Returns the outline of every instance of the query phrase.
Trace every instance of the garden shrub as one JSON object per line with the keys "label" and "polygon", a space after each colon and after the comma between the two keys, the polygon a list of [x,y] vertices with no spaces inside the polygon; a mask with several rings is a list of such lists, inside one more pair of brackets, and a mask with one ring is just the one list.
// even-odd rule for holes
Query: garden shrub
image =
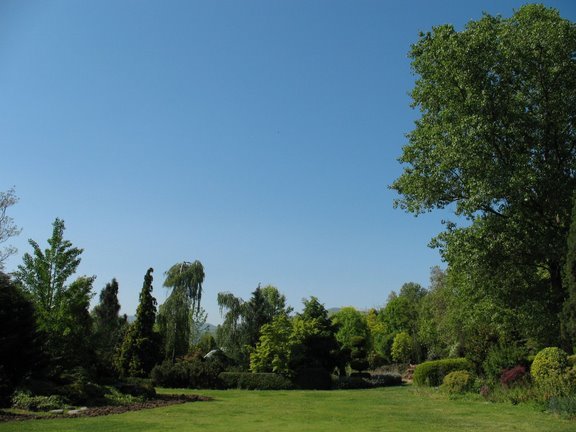
{"label": "garden shrub", "polygon": [[342,390],[359,389],[364,389],[371,388],[371,386],[367,380],[361,377],[355,376],[337,376],[339,377],[334,377],[333,388]]}
{"label": "garden shrub", "polygon": [[568,367],[568,356],[564,351],[556,347],[548,347],[540,351],[536,356],[532,364],[531,371],[531,375],[537,384],[543,384],[550,380],[555,380],[566,372]]}
{"label": "garden shrub", "polygon": [[156,397],[156,391],[154,387],[151,383],[143,382],[140,383],[136,382],[130,382],[126,383],[118,383],[114,386],[120,393],[134,397],[142,399],[152,399]]}
{"label": "garden shrub", "polygon": [[220,361],[193,359],[178,362],[174,363],[166,361],[161,364],[154,367],[151,372],[151,375],[153,383],[164,387],[185,388],[221,388],[221,382],[217,376],[225,369],[223,365]]}
{"label": "garden shrub", "polygon": [[576,354],[574,354],[567,357],[568,364],[573,367],[576,367]]}
{"label": "garden shrub", "polygon": [[293,385],[289,379],[281,375],[272,373],[231,372],[223,372],[218,375],[225,388],[230,389],[263,390],[283,390],[292,389]]}
{"label": "garden shrub", "polygon": [[576,418],[576,393],[571,395],[558,397],[553,397],[549,400],[548,405],[548,410],[554,413],[558,414],[572,418]]}
{"label": "garden shrub", "polygon": [[59,409],[66,405],[66,401],[59,395],[41,396],[34,396],[27,392],[19,391],[14,393],[12,400],[12,407],[14,408],[32,411],[47,411],[55,409]]}
{"label": "garden shrub", "polygon": [[482,365],[486,378],[490,381],[496,383],[501,376],[503,371],[519,365],[527,366],[526,354],[526,350],[523,348],[511,345],[509,346],[495,346],[489,351],[485,360]]}
{"label": "garden shrub", "polygon": [[8,377],[4,370],[3,365],[0,365],[0,407],[6,407],[10,405],[11,396],[14,390],[14,387],[11,381]]}
{"label": "garden shrub", "polygon": [[297,388],[308,390],[330,390],[332,387],[332,383],[331,374],[326,369],[320,368],[301,368],[296,373],[293,380],[294,384]]}
{"label": "garden shrub", "polygon": [[508,388],[516,384],[521,383],[525,383],[527,376],[527,368],[522,365],[518,365],[514,367],[503,371],[500,377],[500,382],[503,386]]}
{"label": "garden shrub", "polygon": [[402,385],[402,378],[400,374],[394,373],[390,373],[388,374],[383,374],[366,376],[352,375],[350,376],[334,377],[333,388],[338,389],[364,389],[380,387],[397,386]]}
{"label": "garden shrub", "polygon": [[472,371],[474,370],[474,366],[471,361],[465,358],[451,358],[449,359],[445,359],[425,362],[417,365],[414,371],[413,380],[414,384],[424,386],[440,386],[445,376],[452,371],[461,370]]}
{"label": "garden shrub", "polygon": [[470,372],[466,370],[459,370],[448,373],[444,378],[441,387],[442,390],[450,394],[459,394],[464,393],[471,389],[474,383],[474,375]]}

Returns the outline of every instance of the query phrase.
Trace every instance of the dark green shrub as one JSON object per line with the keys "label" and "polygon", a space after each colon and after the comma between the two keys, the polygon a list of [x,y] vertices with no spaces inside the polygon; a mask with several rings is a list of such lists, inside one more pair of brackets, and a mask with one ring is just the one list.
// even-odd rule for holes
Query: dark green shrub
{"label": "dark green shrub", "polygon": [[155,366],[152,370],[150,375],[153,382],[156,385],[164,387],[177,388],[188,388],[188,371],[185,363],[183,362],[171,363],[173,362],[167,360],[160,364]]}
{"label": "dark green shrub", "polygon": [[371,375],[359,374],[353,374],[349,376],[334,377],[333,384],[333,388],[338,389],[364,389],[380,387],[397,386],[402,385],[402,379],[401,375],[394,373],[388,374]]}
{"label": "dark green shrub", "polygon": [[155,385],[166,387],[183,388],[221,388],[221,382],[217,376],[224,370],[224,364],[216,359],[212,360],[190,359],[192,360],[185,360],[174,363],[166,361],[161,364],[154,367],[151,372],[151,377]]}
{"label": "dark green shrub", "polygon": [[576,354],[574,354],[567,357],[568,364],[573,367],[575,367],[576,365]]}
{"label": "dark green shrub", "polygon": [[560,397],[553,397],[549,400],[548,405],[548,410],[554,413],[558,414],[572,418],[576,418],[576,395],[573,394],[568,396]]}
{"label": "dark green shrub", "polygon": [[340,376],[338,377],[334,377],[333,386],[334,389],[346,390],[355,389],[361,389],[372,388],[368,381],[361,377],[353,376]]}
{"label": "dark green shrub", "polygon": [[398,386],[402,385],[402,375],[394,373],[385,374],[373,375],[368,379],[372,387],[381,387]]}
{"label": "dark green shrub", "polygon": [[132,396],[138,398],[148,399],[152,399],[156,397],[156,391],[154,387],[151,383],[138,383],[133,382],[129,383],[119,383],[114,386],[117,390],[123,394]]}
{"label": "dark green shrub", "polygon": [[71,384],[64,386],[59,389],[59,393],[72,405],[90,405],[88,406],[102,405],[106,405],[106,400],[105,395],[109,392],[105,387],[91,382],[82,381],[78,381]]}
{"label": "dark green shrub", "polygon": [[326,369],[320,368],[301,368],[296,374],[293,380],[294,383],[297,388],[309,390],[328,390],[332,388],[332,383],[331,374]]}
{"label": "dark green shrub", "polygon": [[453,371],[459,370],[474,371],[474,366],[471,361],[465,358],[454,358],[425,362],[417,365],[414,371],[413,380],[414,384],[425,386],[440,386],[445,376],[449,373]]}
{"label": "dark green shrub", "polygon": [[12,394],[14,390],[14,386],[4,371],[3,365],[0,365],[0,407],[8,407],[10,404]]}
{"label": "dark green shrub", "polygon": [[61,408],[67,403],[60,395],[40,396],[34,396],[26,392],[18,391],[14,393],[12,400],[12,405],[14,408],[32,411],[47,411]]}
{"label": "dark green shrub", "polygon": [[459,370],[448,373],[444,378],[441,387],[442,390],[450,394],[459,394],[464,393],[470,390],[474,383],[474,376],[471,372],[464,370]]}
{"label": "dark green shrub", "polygon": [[526,366],[528,365],[526,359],[526,350],[523,348],[511,345],[507,346],[496,346],[491,349],[482,365],[486,378],[493,383],[497,382],[501,376],[503,371],[507,370],[519,365]]}
{"label": "dark green shrub", "polygon": [[281,375],[272,373],[260,373],[238,372],[223,372],[219,374],[219,378],[222,382],[225,388],[230,389],[264,390],[285,390],[293,388],[293,383],[285,377]]}

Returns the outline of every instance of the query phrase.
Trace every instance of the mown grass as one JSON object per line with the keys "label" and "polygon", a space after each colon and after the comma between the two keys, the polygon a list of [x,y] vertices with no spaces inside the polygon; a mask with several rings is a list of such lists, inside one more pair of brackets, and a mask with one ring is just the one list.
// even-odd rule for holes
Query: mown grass
{"label": "mown grass", "polygon": [[[499,404],[467,399],[451,400],[442,395],[414,391],[410,386],[379,389],[323,392],[319,391],[185,391],[191,393],[199,393],[213,397],[215,401],[190,403],[103,417],[28,421],[0,424],[0,431],[40,431],[44,432],[91,431],[231,431],[235,432],[252,431],[328,431],[332,432],[345,431],[488,431],[576,431],[576,421],[561,419],[550,414],[539,412],[531,406]],[[161,392],[173,392],[165,389]]]}

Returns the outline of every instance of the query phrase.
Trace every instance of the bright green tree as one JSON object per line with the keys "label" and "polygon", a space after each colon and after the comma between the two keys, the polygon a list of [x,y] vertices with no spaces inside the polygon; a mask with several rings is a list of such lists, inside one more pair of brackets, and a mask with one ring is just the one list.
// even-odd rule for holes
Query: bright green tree
{"label": "bright green tree", "polygon": [[353,349],[355,337],[361,337],[368,341],[370,340],[370,331],[365,316],[353,307],[344,307],[334,314],[331,318],[334,325],[337,330],[335,334],[336,338],[341,345],[346,348]]}
{"label": "bright green tree", "polygon": [[223,323],[218,327],[217,334],[218,343],[223,348],[227,355],[235,360],[245,367],[249,367],[249,354],[259,341],[261,328],[266,324],[271,323],[278,315],[289,315],[292,309],[286,306],[285,296],[280,293],[277,288],[269,285],[263,288],[258,286],[252,294],[250,299],[246,301],[229,293],[219,293],[217,300],[224,317]]}
{"label": "bright green tree", "polygon": [[413,338],[406,332],[404,331],[397,334],[394,338],[391,350],[392,359],[396,362],[405,363],[409,363],[414,355]]}
{"label": "bright green tree", "polygon": [[474,291],[482,291],[496,303],[515,310],[537,322],[550,324],[540,329],[531,329],[528,322],[517,321],[517,332],[545,343],[553,342],[559,335],[558,314],[567,295],[561,278],[573,193],[576,187],[574,142],[575,138],[576,99],[576,25],[560,17],[558,11],[539,5],[525,5],[508,18],[485,15],[480,20],[470,21],[461,32],[450,25],[434,27],[431,32],[422,34],[410,53],[413,69],[418,77],[412,94],[413,104],[422,113],[399,160],[405,164],[404,172],[391,186],[402,195],[395,205],[416,214],[436,209],[451,208],[464,223],[461,227],[448,221],[445,232],[432,243],[440,248],[445,260],[460,273],[467,273]]}
{"label": "bright green tree", "polygon": [[153,268],[149,268],[145,275],[142,289],[139,298],[139,304],[137,309],[135,322],[130,325],[122,344],[117,363],[118,370],[123,376],[146,377],[159,359],[160,346],[159,345],[159,335],[154,331],[154,327],[156,315],[156,300],[152,295]]}
{"label": "bright green tree", "polygon": [[64,221],[56,219],[53,224],[52,236],[48,241],[49,247],[43,251],[35,241],[28,240],[33,249],[33,255],[26,253],[23,257],[23,262],[14,274],[17,281],[29,295],[35,307],[39,330],[44,334],[45,349],[52,361],[53,365],[58,368],[68,368],[88,364],[92,348],[90,343],[91,323],[89,312],[89,305],[92,294],[92,285],[95,277],[81,276],[68,285],[67,281],[76,272],[83,250],[72,246],[72,243],[63,237],[65,228]]}

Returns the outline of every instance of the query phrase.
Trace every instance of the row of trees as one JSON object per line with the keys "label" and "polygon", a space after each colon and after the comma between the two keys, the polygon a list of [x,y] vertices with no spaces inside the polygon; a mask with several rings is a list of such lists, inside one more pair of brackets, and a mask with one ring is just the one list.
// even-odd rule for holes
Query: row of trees
{"label": "row of trees", "polygon": [[[433,269],[428,289],[413,283],[406,284],[380,309],[364,313],[346,307],[331,317],[315,297],[305,301],[303,313],[295,314],[275,287],[258,287],[247,301],[225,292],[217,296],[225,320],[216,333],[217,345],[242,368],[287,373],[312,365],[342,370],[346,365],[357,370],[391,361],[418,361],[449,356],[467,356],[478,364],[488,361],[492,353],[509,346],[533,354],[544,346],[561,346],[570,353],[576,348],[576,53],[576,25],[543,5],[526,5],[507,18],[484,15],[480,20],[470,21],[461,32],[450,25],[439,26],[422,35],[409,52],[417,78],[412,98],[421,115],[400,158],[405,171],[390,187],[400,194],[395,205],[415,215],[437,209],[454,209],[455,221],[444,221],[445,229],[430,244],[439,249],[448,269]],[[117,284],[114,280],[102,292],[101,303],[91,314],[88,309],[95,278],[83,276],[68,284],[68,279],[75,273],[82,251],[63,239],[64,222],[56,220],[49,248],[44,251],[32,240],[33,255],[26,254],[15,275],[16,288],[6,289],[15,306],[26,312],[26,301],[33,305],[35,331],[42,333],[42,347],[54,369],[74,367],[97,355],[103,367],[131,375],[145,375],[158,358],[173,361],[188,352],[206,315],[200,306],[204,273],[201,263],[178,263],[167,272],[165,285],[171,290],[169,298],[157,311],[152,292],[152,268],[146,274],[135,324],[129,325],[118,315]],[[19,231],[2,210],[16,201],[13,191],[0,195],[0,244]],[[0,256],[0,266],[12,249],[6,248]],[[13,284],[3,276],[2,284]],[[109,340],[101,335],[116,335]]]}
{"label": "row of trees", "polygon": [[83,250],[74,246],[64,238],[65,222],[56,218],[47,248],[43,250],[35,240],[29,240],[33,252],[24,254],[22,263],[10,278],[2,272],[0,280],[2,299],[0,318],[3,324],[0,339],[1,352],[0,385],[13,386],[33,371],[36,378],[58,382],[64,376],[80,369],[91,378],[97,381],[123,376],[148,376],[151,368],[164,358],[173,358],[188,353],[191,344],[198,336],[206,315],[200,305],[204,276],[203,266],[199,261],[178,263],[167,271],[164,286],[171,291],[166,301],[157,312],[156,301],[152,295],[153,269],[146,271],[135,321],[129,325],[126,315],[121,316],[118,298],[119,285],[115,278],[102,289],[98,304],[90,311],[95,277],[82,276],[72,279],[80,263]]}

